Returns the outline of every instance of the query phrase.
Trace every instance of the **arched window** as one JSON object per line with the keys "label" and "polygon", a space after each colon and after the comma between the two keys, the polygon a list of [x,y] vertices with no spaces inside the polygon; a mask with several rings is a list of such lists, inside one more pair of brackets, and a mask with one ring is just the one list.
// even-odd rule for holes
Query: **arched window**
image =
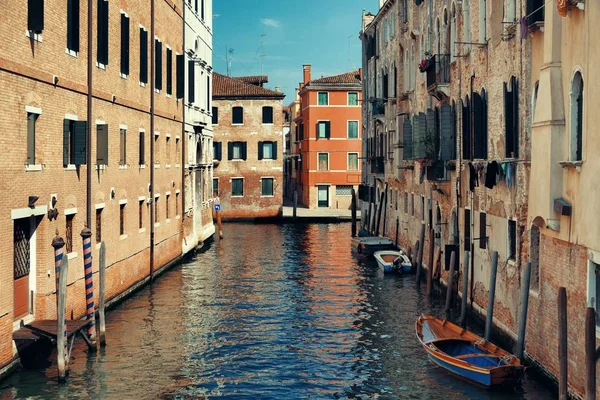
{"label": "arched window", "polygon": [[450,54],[450,50],[451,30],[451,23],[449,18],[448,11],[447,9],[444,9],[443,18],[444,32],[444,36],[443,41],[444,39],[443,53],[446,54]]}
{"label": "arched window", "polygon": [[410,80],[409,61],[410,59],[408,50],[406,50],[404,58],[404,89],[406,93],[410,90]]}
{"label": "arched window", "polygon": [[465,43],[462,48],[464,49],[464,53],[467,54],[470,52],[470,47],[471,37],[471,28],[470,9],[469,0],[463,0],[463,4],[464,26],[463,37]]}
{"label": "arched window", "polygon": [[436,54],[440,54],[441,52],[441,41],[442,43],[441,34],[440,21],[438,17],[436,20],[436,41],[437,45],[436,47],[437,49]]}
{"label": "arched window", "polygon": [[570,120],[570,161],[583,161],[583,114],[584,110],[583,106],[584,98],[584,84],[581,73],[577,71],[574,76],[571,86],[571,95],[570,107],[571,111]]}
{"label": "arched window", "polygon": [[455,46],[456,38],[456,25],[457,27],[456,18],[456,5],[453,3],[452,5],[450,26],[450,45],[449,49],[451,57],[451,62],[454,62],[456,59],[456,44]]}
{"label": "arched window", "polygon": [[487,17],[486,12],[486,0],[479,0],[479,43],[485,43],[486,41],[486,21]]}

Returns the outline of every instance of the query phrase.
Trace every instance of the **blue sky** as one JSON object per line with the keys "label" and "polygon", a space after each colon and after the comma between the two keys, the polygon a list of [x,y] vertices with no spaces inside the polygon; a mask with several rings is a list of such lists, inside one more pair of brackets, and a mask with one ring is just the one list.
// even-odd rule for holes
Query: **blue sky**
{"label": "blue sky", "polygon": [[[227,74],[226,54],[227,48],[234,49],[231,58],[232,76],[249,75],[259,75],[261,71],[259,54],[263,53],[263,74],[270,76],[267,86],[271,89],[278,85],[286,95],[285,103],[292,102],[294,89],[302,79],[302,64],[312,64],[312,79],[345,72],[359,68],[361,63],[361,45],[358,35],[361,28],[361,15],[363,8],[368,12],[377,13],[378,0],[315,0],[293,1],[261,0],[213,0],[213,63],[215,72]],[[265,35],[263,39],[263,51],[259,51],[261,44],[261,35]]]}

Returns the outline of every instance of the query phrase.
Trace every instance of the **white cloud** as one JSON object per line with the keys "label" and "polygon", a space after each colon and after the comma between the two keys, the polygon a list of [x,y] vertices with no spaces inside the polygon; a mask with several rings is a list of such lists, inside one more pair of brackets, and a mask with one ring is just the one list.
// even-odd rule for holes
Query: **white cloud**
{"label": "white cloud", "polygon": [[264,18],[259,21],[263,24],[263,25],[275,28],[277,28],[281,27],[281,23],[279,21],[272,19],[268,18]]}
{"label": "white cloud", "polygon": [[217,18],[221,16],[221,14],[215,13],[217,14],[213,14],[213,18]]}

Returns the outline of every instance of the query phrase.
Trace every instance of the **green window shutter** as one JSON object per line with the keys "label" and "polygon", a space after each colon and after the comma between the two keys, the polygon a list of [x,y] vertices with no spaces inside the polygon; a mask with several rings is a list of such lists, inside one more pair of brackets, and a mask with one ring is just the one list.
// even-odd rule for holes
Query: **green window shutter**
{"label": "green window shutter", "polygon": [[108,165],[108,127],[107,123],[102,125],[97,125],[97,165]]}
{"label": "green window shutter", "polygon": [[484,123],[483,118],[483,102],[481,96],[475,92],[472,94],[473,112],[473,148],[474,146],[473,157],[475,159],[481,159],[486,158],[483,153],[483,124]]}
{"label": "green window shutter", "polygon": [[277,142],[275,141],[273,142],[272,143],[272,154],[273,154],[272,158],[273,160],[277,160]]}
{"label": "green window shutter", "polygon": [[80,49],[80,40],[79,36],[80,26],[80,0],[68,0],[67,9],[67,48],[78,53]]}
{"label": "green window shutter", "polygon": [[44,28],[44,0],[28,0],[28,30],[38,34],[42,32]]}
{"label": "green window shutter", "polygon": [[28,113],[27,118],[27,164],[31,165],[35,164],[35,126],[38,115],[32,113]]}
{"label": "green window shutter", "polygon": [[426,143],[425,143],[427,135],[427,128],[428,130],[427,121],[427,117],[425,113],[421,112],[418,116],[419,131],[419,135],[417,145],[418,151],[414,158],[421,159],[426,157]]}
{"label": "green window shutter", "polygon": [[217,125],[218,123],[218,107],[212,107],[212,123],[213,125]]}
{"label": "green window shutter", "polygon": [[418,159],[419,144],[420,138],[420,127],[418,114],[413,115],[413,126],[412,147],[412,159]]}
{"label": "green window shutter", "polygon": [[145,132],[140,130],[139,135],[139,165],[144,165],[145,163]]}
{"label": "green window shutter", "polygon": [[513,114],[513,106],[512,102],[513,100],[512,93],[508,93],[508,88],[506,82],[503,85],[504,100],[505,124],[505,155],[508,159],[512,156],[512,144]]}
{"label": "green window shutter", "polygon": [[412,150],[413,152],[413,135],[411,122],[409,117],[405,117],[403,125],[403,150],[404,160],[411,160],[413,157]]}
{"label": "green window shutter", "polygon": [[142,28],[140,28],[140,82],[144,83],[148,83],[148,32]]}
{"label": "green window shutter", "polygon": [[176,82],[176,95],[177,99],[181,99],[184,97],[185,85],[185,61],[183,53],[182,55],[176,55],[176,75],[177,73]]}
{"label": "green window shutter", "polygon": [[125,14],[121,14],[121,47],[120,51],[121,61],[121,73],[125,75],[129,75],[129,42],[130,28],[129,24],[130,20]]}
{"label": "green window shutter", "polygon": [[159,40],[155,39],[155,88],[158,90],[162,90],[162,44]]}
{"label": "green window shutter", "polygon": [[435,138],[435,114],[434,109],[428,108],[426,112],[426,116],[427,128],[426,133],[424,136],[424,146],[425,156],[429,159],[435,159],[436,157],[434,142]]}
{"label": "green window shutter", "polygon": [[242,158],[243,160],[247,160],[247,142],[242,142]]}
{"label": "green window shutter", "polygon": [[228,142],[228,160],[232,160],[233,158],[233,142]]}
{"label": "green window shutter", "polygon": [[108,27],[109,19],[109,14],[108,16],[109,9],[109,5],[108,1],[102,0],[98,0],[97,5],[97,48],[97,61],[102,64],[108,65],[108,53],[109,25]]}
{"label": "green window shutter", "polygon": [[471,159],[471,147],[470,110],[469,100],[467,96],[465,103],[463,103],[462,112],[462,147],[463,159]]}
{"label": "green window shutter", "polygon": [[70,155],[70,147],[71,125],[71,120],[65,119],[63,121],[63,167],[69,165]]}
{"label": "green window shutter", "polygon": [[331,123],[330,121],[326,121],[325,123],[326,137],[328,140],[331,136]]}
{"label": "green window shutter", "polygon": [[258,143],[258,160],[263,160],[263,146],[264,142],[260,141]]}
{"label": "green window shutter", "polygon": [[126,165],[126,130],[124,129],[120,129],[120,160],[119,164],[122,165]]}
{"label": "green window shutter", "polygon": [[441,160],[447,161],[452,159],[452,150],[453,146],[452,137],[452,113],[451,106],[445,102],[441,107]]}
{"label": "green window shutter", "polygon": [[195,66],[194,61],[190,60],[188,62],[188,103],[194,103],[195,101]]}
{"label": "green window shutter", "polygon": [[87,132],[88,128],[87,121],[74,121],[73,134],[73,141],[71,161],[73,165],[85,165],[87,162]]}
{"label": "green window shutter", "polygon": [[169,95],[173,94],[172,93],[172,50],[168,48],[166,50],[166,93]]}

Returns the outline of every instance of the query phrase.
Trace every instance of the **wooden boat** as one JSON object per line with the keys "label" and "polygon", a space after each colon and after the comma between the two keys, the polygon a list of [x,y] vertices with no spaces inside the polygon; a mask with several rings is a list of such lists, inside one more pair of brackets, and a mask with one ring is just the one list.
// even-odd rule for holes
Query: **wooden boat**
{"label": "wooden boat", "polygon": [[410,272],[412,268],[412,265],[409,259],[402,251],[390,250],[382,250],[374,253],[374,257],[376,260],[380,269],[382,269],[384,273],[397,272],[401,273],[406,272]]}
{"label": "wooden boat", "polygon": [[525,368],[517,357],[474,334],[453,324],[446,320],[441,320],[432,316],[421,315],[416,322],[416,332],[418,338],[429,357],[434,363],[452,373],[472,382],[488,388],[499,385],[514,385],[520,381],[524,373]]}
{"label": "wooden boat", "polygon": [[376,251],[392,249],[394,248],[394,243],[391,239],[383,237],[372,237],[357,237],[352,239],[351,243],[353,248],[360,254],[367,256],[371,255]]}

